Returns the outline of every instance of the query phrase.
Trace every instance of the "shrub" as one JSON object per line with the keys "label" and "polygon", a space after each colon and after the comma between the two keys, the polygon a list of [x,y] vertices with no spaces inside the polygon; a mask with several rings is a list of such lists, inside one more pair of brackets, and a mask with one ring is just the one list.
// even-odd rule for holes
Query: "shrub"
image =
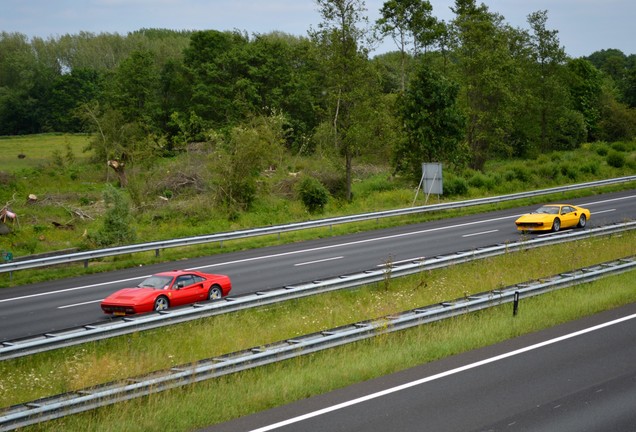
{"label": "shrub", "polygon": [[304,177],[298,185],[298,191],[300,198],[307,210],[311,213],[322,211],[327,203],[329,198],[329,193],[322,183],[313,177]]}
{"label": "shrub", "polygon": [[566,177],[571,180],[576,180],[576,179],[578,175],[577,169],[572,165],[567,163],[562,163],[560,166],[560,171],[563,176]]}
{"label": "shrub", "polygon": [[444,195],[451,196],[458,196],[465,195],[468,191],[468,184],[466,180],[462,178],[456,177],[452,177],[443,181],[443,191]]}
{"label": "shrub", "polygon": [[89,239],[99,246],[106,246],[121,245],[133,242],[136,238],[136,234],[132,226],[132,219],[130,211],[130,204],[122,192],[110,185],[103,193],[104,199],[108,209],[104,216],[102,226],[96,234],[89,235]]}
{"label": "shrub", "polygon": [[627,150],[627,145],[623,142],[613,142],[611,146],[612,149],[619,152],[626,152]]}
{"label": "shrub", "polygon": [[600,156],[606,156],[608,153],[609,149],[607,144],[605,143],[599,143],[594,146],[594,148],[595,152]]}
{"label": "shrub", "polygon": [[609,165],[615,168],[620,168],[624,166],[625,164],[625,156],[621,153],[614,150],[610,150],[608,154],[606,159],[608,164]]}
{"label": "shrub", "polygon": [[488,177],[483,174],[484,173],[476,172],[469,178],[468,182],[469,186],[480,189],[485,187],[487,185],[488,181]]}
{"label": "shrub", "polygon": [[593,160],[581,166],[580,170],[582,173],[596,175],[600,172],[600,164],[597,160]]}

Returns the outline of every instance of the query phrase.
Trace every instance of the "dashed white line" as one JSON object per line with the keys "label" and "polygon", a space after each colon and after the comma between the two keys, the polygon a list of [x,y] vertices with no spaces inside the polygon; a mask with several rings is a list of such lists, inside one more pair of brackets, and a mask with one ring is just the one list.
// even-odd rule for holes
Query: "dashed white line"
{"label": "dashed white line", "polygon": [[469,237],[482,235],[491,233],[500,231],[497,229],[493,230],[492,230],[480,232],[468,234],[462,235],[462,237]]}
{"label": "dashed white line", "polygon": [[88,304],[91,304],[100,302],[104,299],[98,299],[100,300],[95,300],[79,303],[69,305],[59,306],[58,309],[63,309],[81,306]]}
{"label": "dashed white line", "polygon": [[325,262],[342,259],[345,257],[341,256],[337,256],[339,257],[335,257],[324,259],[318,260],[305,262],[301,263],[294,264],[294,266],[302,266],[307,265],[320,263]]}
{"label": "dashed white line", "polygon": [[592,214],[595,215],[605,213],[612,212],[616,211],[616,209],[608,209],[606,210],[596,211]]}

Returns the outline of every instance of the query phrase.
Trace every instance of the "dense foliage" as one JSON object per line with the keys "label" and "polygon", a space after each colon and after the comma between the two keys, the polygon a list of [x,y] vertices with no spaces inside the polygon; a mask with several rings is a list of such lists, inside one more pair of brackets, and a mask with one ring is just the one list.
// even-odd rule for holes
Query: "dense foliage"
{"label": "dense foliage", "polygon": [[[318,211],[327,201],[323,191],[336,198],[353,199],[354,162],[387,166],[417,184],[421,162],[442,162],[446,166],[448,190],[466,190],[471,179],[461,177],[461,169],[482,171],[488,162],[504,159],[531,159],[550,152],[575,150],[587,142],[628,142],[636,137],[636,55],[609,48],[584,58],[569,58],[558,41],[558,31],[549,29],[547,11],[538,11],[528,15],[528,29],[510,27],[502,16],[474,0],[456,0],[452,9],[455,17],[447,23],[436,18],[428,0],[385,1],[378,22],[369,24],[362,0],[315,0],[321,21],[305,38],[276,32],[250,35],[240,31],[178,31],[146,28],[126,35],[84,33],[32,40],[19,33],[0,33],[0,135],[20,135],[46,132],[91,133],[88,150],[94,162],[112,168],[135,209],[145,208],[151,196],[171,199],[183,193],[197,193],[208,207],[221,208],[230,221],[253,206],[259,193],[269,193],[262,173],[279,170],[293,174],[303,169],[292,160],[312,155],[321,160],[321,168],[304,172],[324,185],[308,184],[300,192],[309,211]],[[377,38],[392,38],[398,50],[370,57]],[[608,155],[608,163],[617,168],[627,163],[619,150]],[[280,188],[298,194],[300,190],[293,183]],[[153,168],[167,166],[162,175]]]}
{"label": "dense foliage", "polygon": [[[453,9],[456,17],[449,23],[437,21],[427,0],[387,1],[374,31],[367,26],[364,3],[358,0],[316,1],[323,20],[317,29],[310,29],[308,38],[278,33],[249,35],[239,32],[144,29],[126,35],[81,33],[42,40],[17,33],[0,33],[0,135],[57,132],[101,131],[103,123],[128,132],[125,137],[104,137],[111,149],[98,157],[121,157],[141,142],[144,151],[153,143],[154,155],[163,156],[182,151],[188,142],[205,140],[205,131],[232,127],[252,117],[281,113],[286,117],[287,147],[294,151],[311,151],[321,142],[314,135],[322,122],[337,130],[332,140],[346,158],[377,151],[377,147],[392,147],[400,140],[393,136],[376,136],[383,144],[368,147],[354,126],[367,103],[395,117],[391,104],[377,105],[375,101],[407,90],[423,92],[434,91],[414,73],[422,64],[459,86],[458,99],[466,126],[463,138],[468,145],[470,163],[477,168],[491,157],[528,154],[552,149],[577,147],[582,141],[629,139],[635,135],[636,57],[613,49],[593,53],[587,58],[569,59],[558,42],[558,32],[547,28],[547,11],[539,11],[528,16],[529,30],[510,27],[502,16],[471,0],[457,0]],[[374,35],[395,39],[400,55],[385,54],[369,59],[370,38]],[[440,160],[449,157],[442,152],[421,158]],[[369,121],[382,123],[386,117],[378,113]],[[382,128],[382,124],[368,124],[369,128]]]}

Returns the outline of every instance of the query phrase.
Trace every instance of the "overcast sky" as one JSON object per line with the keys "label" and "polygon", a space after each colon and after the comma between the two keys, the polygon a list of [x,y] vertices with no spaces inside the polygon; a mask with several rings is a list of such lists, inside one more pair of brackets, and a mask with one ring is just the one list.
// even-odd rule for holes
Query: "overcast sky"
{"label": "overcast sky", "polygon": [[[85,31],[96,33],[106,32],[123,34],[143,28],[161,28],[177,30],[241,30],[250,34],[277,31],[306,37],[308,29],[321,21],[314,0],[0,0],[0,31],[23,33],[30,37],[48,38]],[[489,10],[501,14],[509,24],[515,27],[527,28],[526,15],[539,10],[548,10],[548,28],[558,30],[559,41],[571,57],[586,56],[601,49],[618,48],[626,54],[636,54],[636,0],[486,0]],[[430,0],[435,17],[448,21],[454,17],[449,7],[454,4],[454,0]],[[384,0],[365,0],[370,21],[375,21]],[[388,39],[375,53],[396,49],[395,45]]]}

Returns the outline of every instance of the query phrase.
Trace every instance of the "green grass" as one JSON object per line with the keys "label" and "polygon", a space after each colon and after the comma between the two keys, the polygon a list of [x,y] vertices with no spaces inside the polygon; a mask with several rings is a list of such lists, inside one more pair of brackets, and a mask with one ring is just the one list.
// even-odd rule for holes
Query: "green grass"
{"label": "green grass", "polygon": [[[0,405],[5,406],[147,373],[313,332],[456,298],[566,271],[617,258],[636,254],[636,233],[589,240],[508,254],[490,259],[392,280],[388,287],[381,283],[363,288],[317,296],[268,307],[205,319],[157,330],[144,332],[0,363]],[[561,260],[562,256],[569,256],[567,261]],[[632,282],[631,290],[636,291]]]}
{"label": "green grass", "polygon": [[0,171],[12,174],[48,166],[56,162],[59,155],[66,164],[70,163],[67,157],[69,150],[77,162],[83,162],[88,158],[84,150],[89,141],[90,137],[86,135],[62,134],[41,134],[39,135],[32,135],[5,137],[0,137]]}

